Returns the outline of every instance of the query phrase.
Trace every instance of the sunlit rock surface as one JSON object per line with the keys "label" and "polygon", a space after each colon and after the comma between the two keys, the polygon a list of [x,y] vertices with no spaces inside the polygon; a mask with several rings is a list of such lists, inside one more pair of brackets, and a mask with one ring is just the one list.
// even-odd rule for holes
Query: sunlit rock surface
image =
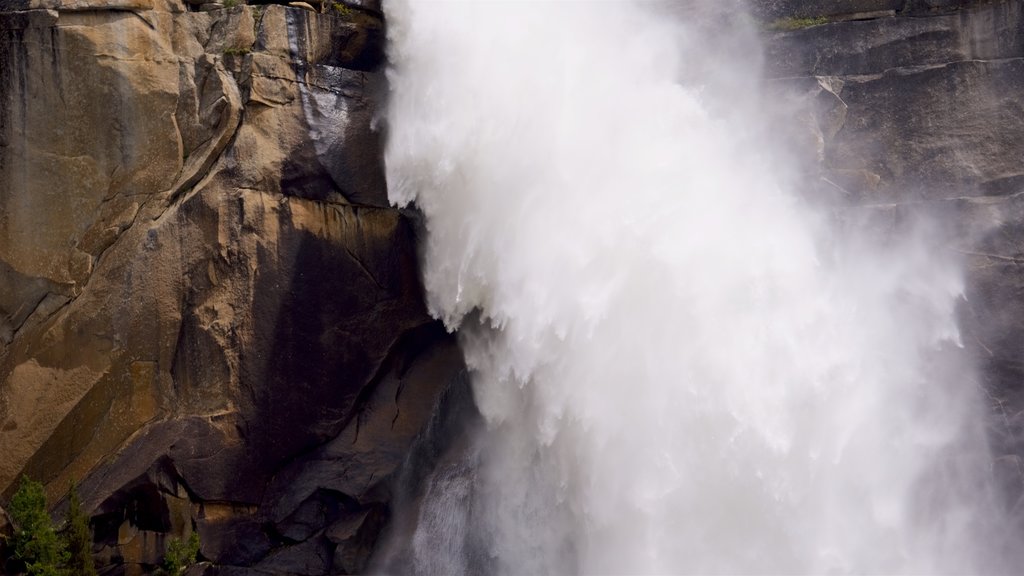
{"label": "sunlit rock surface", "polygon": [[0,25],[0,409],[0,488],[9,496],[20,473],[45,481],[54,500],[76,479],[95,526],[98,558],[131,574],[147,570],[161,559],[166,540],[199,529],[204,558],[229,566],[257,566],[264,572],[313,574],[359,572],[388,516],[389,481],[462,364],[451,337],[424,310],[415,249],[415,226],[410,216],[388,206],[381,162],[381,133],[371,125],[383,96],[383,22],[373,4],[321,14],[275,5],[196,10],[177,1],[3,2]]}

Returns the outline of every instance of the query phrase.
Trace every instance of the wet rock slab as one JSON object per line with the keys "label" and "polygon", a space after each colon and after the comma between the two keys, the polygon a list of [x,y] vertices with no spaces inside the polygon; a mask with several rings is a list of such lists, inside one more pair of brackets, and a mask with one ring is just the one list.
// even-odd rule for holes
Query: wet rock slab
{"label": "wet rock slab", "polygon": [[1024,7],[1019,0],[987,2],[962,1],[906,2],[891,14],[862,20],[839,21],[830,15],[851,10],[855,2],[839,2],[835,11],[799,12],[800,17],[828,16],[826,22],[787,32],[767,32],[767,64],[775,88],[796,104],[779,124],[779,131],[801,144],[811,161],[804,167],[819,184],[809,193],[832,196],[854,208],[874,211],[894,221],[909,210],[939,215],[944,225],[945,247],[965,263],[967,290],[960,311],[964,343],[981,368],[981,382],[965,382],[980,387],[989,409],[989,434],[993,451],[993,467],[1002,481],[1006,505],[1024,519],[1024,385],[1024,307],[1021,303],[1022,276],[1019,265],[1024,261],[1024,171],[1019,160],[1024,156]]}

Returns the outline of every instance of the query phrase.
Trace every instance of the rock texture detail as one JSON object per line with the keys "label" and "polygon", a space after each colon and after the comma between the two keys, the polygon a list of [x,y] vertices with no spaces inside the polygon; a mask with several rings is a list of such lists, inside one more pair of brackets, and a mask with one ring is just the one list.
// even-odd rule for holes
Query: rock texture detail
{"label": "rock texture detail", "polygon": [[[979,360],[983,381],[979,383],[989,401],[994,466],[1004,484],[1008,508],[1024,518],[1024,314],[1020,265],[1024,260],[1024,130],[1024,8],[1020,0],[976,1],[796,3],[766,0],[754,0],[771,17],[801,17],[800,29],[770,33],[766,62],[775,87],[801,102],[786,121],[789,132],[809,146],[817,161],[806,168],[818,175],[819,187],[813,193],[837,196],[849,204],[897,220],[910,209],[938,214],[952,227],[944,233],[950,249],[963,257],[968,271],[966,299],[960,312],[966,347]],[[889,11],[845,18],[868,7]]]}
{"label": "rock texture detail", "polygon": [[0,367],[0,488],[9,496],[20,473],[45,481],[52,499],[60,499],[75,479],[93,519],[98,557],[116,573],[141,573],[158,563],[168,539],[199,530],[203,555],[225,573],[340,574],[361,571],[389,513],[389,482],[463,364],[455,343],[423,309],[416,257],[414,217],[388,207],[381,158],[381,134],[372,126],[382,94],[383,26],[378,9],[369,2],[323,13],[275,5],[198,10],[173,0],[28,0],[0,4]]}

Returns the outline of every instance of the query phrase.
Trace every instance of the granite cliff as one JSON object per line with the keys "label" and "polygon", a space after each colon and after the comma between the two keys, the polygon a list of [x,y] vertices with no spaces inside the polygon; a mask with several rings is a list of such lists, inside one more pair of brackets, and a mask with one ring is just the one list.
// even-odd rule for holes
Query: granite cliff
{"label": "granite cliff", "polygon": [[19,474],[45,481],[52,501],[59,501],[75,479],[94,523],[97,559],[117,572],[146,572],[159,562],[168,538],[199,530],[203,557],[224,566],[249,566],[261,573],[347,573],[360,571],[387,516],[388,482],[463,366],[454,341],[424,310],[417,266],[414,218],[388,206],[374,112],[383,98],[384,31],[378,5],[340,6],[323,13],[279,5],[222,7],[145,0],[68,2],[3,2],[0,51],[0,347],[0,488],[9,497]]}
{"label": "granite cliff", "polygon": [[993,465],[1005,491],[1006,505],[1019,519],[1024,513],[1024,356],[1024,307],[1021,300],[1022,277],[1019,270],[1024,248],[1024,171],[1019,160],[1024,154],[1024,7],[1020,1],[908,1],[794,2],[764,0],[753,2],[766,20],[788,30],[769,32],[765,64],[771,85],[794,104],[781,129],[803,143],[809,161],[806,167],[818,184],[810,193],[835,197],[842,204],[898,227],[909,213],[932,213],[950,228],[941,232],[946,248],[962,255],[967,273],[966,297],[959,311],[965,346],[978,363],[981,387],[988,402],[989,434],[994,456]]}
{"label": "granite cliff", "polygon": [[[230,574],[343,574],[362,571],[392,514],[398,479],[415,494],[415,476],[455,433],[444,415],[463,413],[467,401],[462,358],[453,339],[424,310],[416,255],[417,216],[388,206],[376,112],[384,100],[384,26],[379,5],[370,1],[325,6],[321,14],[299,6],[183,3],[176,0],[0,0],[0,375],[0,491],[9,497],[20,474],[43,480],[59,510],[69,483],[77,480],[94,527],[96,558],[108,573],[144,573],[157,564],[169,539],[198,530],[209,570]],[[967,261],[966,344],[980,360],[990,411],[995,462],[1011,508],[1024,503],[1024,362],[1024,309],[1018,265],[1024,261],[1024,168],[1024,8],[1019,0],[859,0],[827,1],[753,0],[767,43],[768,87],[791,105],[778,130],[805,147],[811,191],[896,221],[908,206],[936,211],[954,225],[948,244]]]}

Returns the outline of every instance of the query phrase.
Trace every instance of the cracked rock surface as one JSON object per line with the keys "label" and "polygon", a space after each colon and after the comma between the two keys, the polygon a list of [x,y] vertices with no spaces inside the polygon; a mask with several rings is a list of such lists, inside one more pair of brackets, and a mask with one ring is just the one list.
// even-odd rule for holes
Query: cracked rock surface
{"label": "cracked rock surface", "polygon": [[0,3],[0,367],[0,487],[9,498],[19,474],[46,482],[51,501],[58,501],[74,479],[93,518],[97,556],[109,574],[149,572],[160,560],[169,538],[199,530],[203,557],[231,574],[341,574],[361,571],[389,514],[389,483],[463,365],[455,342],[424,310],[416,256],[414,216],[388,207],[381,158],[381,135],[371,127],[383,89],[383,21],[372,2],[322,14],[276,5],[195,10],[174,0],[30,0]]}
{"label": "cracked rock surface", "polygon": [[871,212],[895,226],[910,210],[936,214],[950,229],[942,231],[946,249],[955,253],[965,262],[967,287],[960,311],[964,344],[979,364],[981,381],[977,383],[989,405],[989,430],[995,470],[1003,485],[1007,507],[1024,519],[1024,299],[1024,273],[1024,163],[1024,4],[1019,0],[968,0],[797,2],[786,0],[752,0],[766,15],[808,18],[805,28],[768,34],[766,63],[773,86],[798,103],[779,128],[807,146],[815,162],[806,167],[820,183],[810,194],[838,195],[850,208]]}

